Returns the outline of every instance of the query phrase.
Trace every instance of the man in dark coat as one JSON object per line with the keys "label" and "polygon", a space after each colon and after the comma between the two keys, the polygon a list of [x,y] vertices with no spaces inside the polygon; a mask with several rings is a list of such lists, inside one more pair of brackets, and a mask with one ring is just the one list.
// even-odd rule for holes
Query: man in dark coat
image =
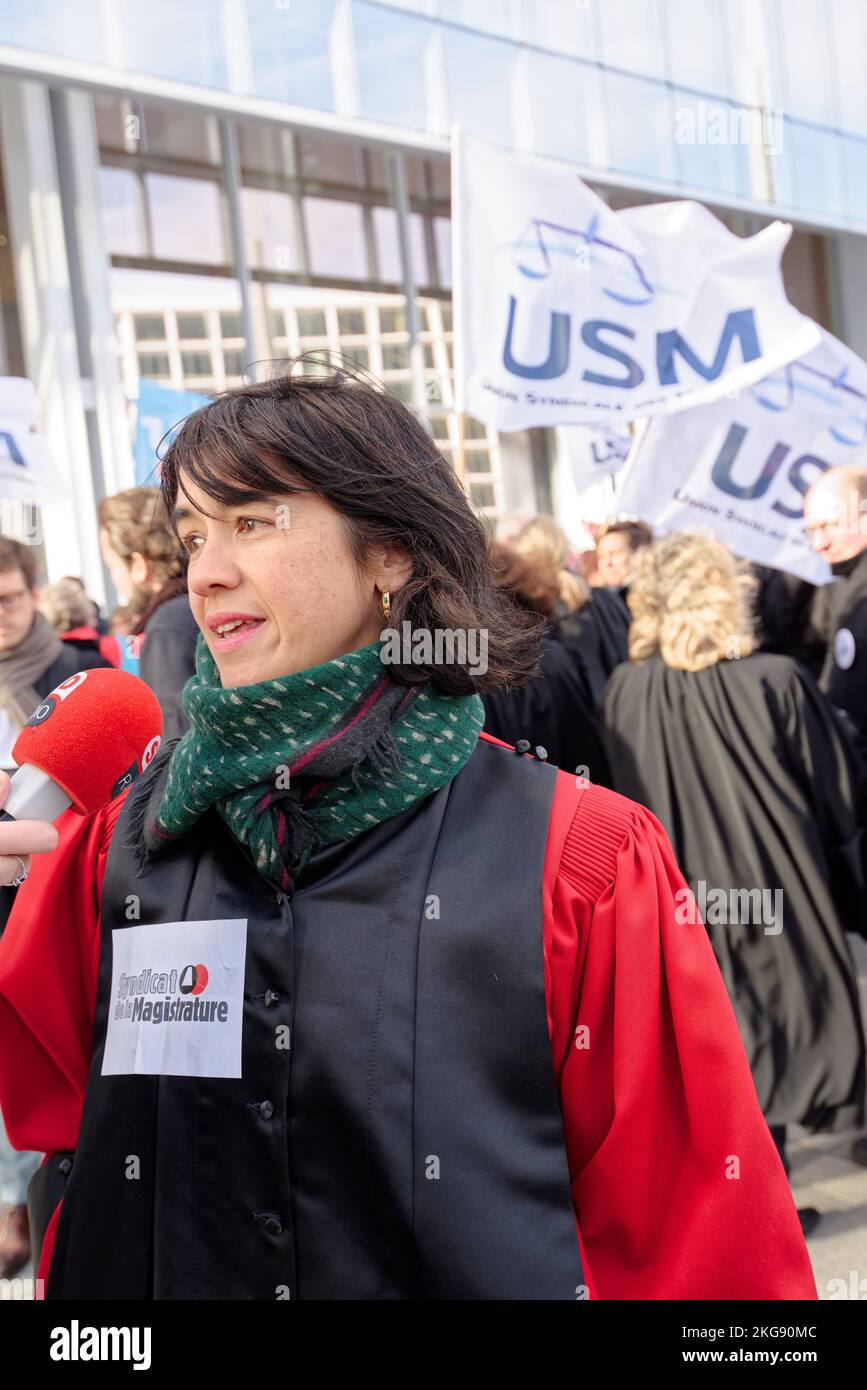
{"label": "man in dark coat", "polygon": [[867,514],[867,468],[852,465],[831,469],[822,474],[806,495],[804,513],[813,548],[826,559],[835,577],[819,594],[816,617],[827,643],[819,684],[837,708],[843,710],[857,731],[863,747],[867,748]]}

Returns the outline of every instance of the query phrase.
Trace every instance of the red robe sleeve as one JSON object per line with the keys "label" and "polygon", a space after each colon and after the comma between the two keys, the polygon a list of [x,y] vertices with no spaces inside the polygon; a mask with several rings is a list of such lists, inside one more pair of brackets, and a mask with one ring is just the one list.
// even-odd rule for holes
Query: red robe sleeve
{"label": "red robe sleeve", "polygon": [[816,1299],[815,1282],[787,1179],[761,1112],[732,1008],[701,919],[683,921],[690,896],[665,833],[650,811],[597,786],[577,791],[574,778],[561,772],[552,812],[545,875],[545,969],[553,1057],[560,1095],[573,1198],[590,1296],[605,1299]]}
{"label": "red robe sleeve", "polygon": [[124,797],[119,797],[101,812],[84,818],[70,809],[56,822],[60,844],[51,854],[34,856],[29,876],[18,892],[5,930],[0,938],[0,1104],[10,1141],[15,1148],[49,1153],[76,1147],[90,1062],[99,959],[99,917],[101,889],[108,847]]}

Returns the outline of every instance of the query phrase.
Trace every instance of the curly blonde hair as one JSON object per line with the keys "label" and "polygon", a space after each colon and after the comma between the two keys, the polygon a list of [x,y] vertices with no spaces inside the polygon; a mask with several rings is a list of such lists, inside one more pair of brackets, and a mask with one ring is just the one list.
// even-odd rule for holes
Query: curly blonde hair
{"label": "curly blonde hair", "polygon": [[513,542],[514,551],[540,568],[546,567],[556,575],[559,598],[571,612],[575,612],[586,604],[591,597],[590,588],[583,576],[577,575],[566,569],[572,554],[572,548],[564,531],[552,517],[541,515],[526,523]]}
{"label": "curly blonde hair", "polygon": [[747,656],[755,645],[752,611],[756,582],[745,563],[737,560],[722,542],[698,532],[673,533],[643,548],[636,554],[634,575],[627,599],[633,618],[629,639],[629,659],[640,662],[658,652],[667,666],[679,670],[700,671],[722,660]]}
{"label": "curly blonde hair", "polygon": [[[180,544],[158,488],[141,486],[102,498],[98,505],[98,522],[107,534],[110,546],[127,566],[135,553],[141,554],[147,561],[154,581],[162,585],[184,574],[184,561]],[[144,590],[137,592],[126,608],[133,622],[144,612],[151,600],[152,594]]]}
{"label": "curly blonde hair", "polygon": [[63,578],[55,583],[45,587],[40,591],[38,606],[58,635],[92,623],[93,619],[93,606],[78,582],[73,578]]}

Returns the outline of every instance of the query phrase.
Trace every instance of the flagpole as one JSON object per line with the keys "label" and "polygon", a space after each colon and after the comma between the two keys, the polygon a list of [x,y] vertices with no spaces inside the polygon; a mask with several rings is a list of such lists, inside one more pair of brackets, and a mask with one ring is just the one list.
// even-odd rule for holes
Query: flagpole
{"label": "flagpole", "polygon": [[464,407],[465,402],[463,321],[465,309],[464,298],[462,239],[463,206],[462,189],[461,127],[453,122],[450,131],[452,278],[453,338],[454,381],[452,399],[453,409],[457,419],[457,436],[455,471],[465,493],[469,496],[466,484]]}
{"label": "flagpole", "polygon": [[464,413],[458,409],[457,414],[458,435],[455,467],[458,478],[466,493],[466,480],[465,457],[464,439],[465,435],[464,422]]}

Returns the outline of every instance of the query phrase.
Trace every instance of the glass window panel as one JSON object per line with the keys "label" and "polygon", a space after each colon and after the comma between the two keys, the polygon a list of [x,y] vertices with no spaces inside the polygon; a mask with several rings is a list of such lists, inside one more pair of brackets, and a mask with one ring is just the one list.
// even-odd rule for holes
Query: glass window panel
{"label": "glass window panel", "polygon": [[379,311],[381,333],[388,334],[407,331],[406,317],[404,307],[381,307]]}
{"label": "glass window panel", "polygon": [[332,276],[342,279],[368,279],[367,255],[362,208],[357,204],[321,198],[304,198],[303,205],[312,273],[321,276]]}
{"label": "glass window panel", "polygon": [[491,473],[491,463],[489,451],[485,448],[474,447],[468,450],[465,457],[467,473],[477,475]]}
{"label": "glass window panel", "polygon": [[535,148],[541,153],[552,157],[592,164],[596,162],[594,151],[594,129],[598,127],[603,101],[599,70],[555,55],[530,51],[527,55],[530,97]]}
{"label": "glass window panel", "polygon": [[183,351],[181,355],[182,370],[185,377],[192,376],[211,376],[213,371],[211,352],[199,352]]}
{"label": "glass window panel", "polygon": [[634,72],[664,78],[667,74],[664,40],[665,29],[657,0],[604,0],[603,4],[594,6],[594,12],[598,19],[602,51],[599,56],[608,64]]}
{"label": "glass window panel", "polygon": [[0,0],[0,31],[4,43],[74,58],[106,63],[110,62],[101,0],[80,0],[75,4],[60,4],[55,0],[30,0],[24,5],[21,0]]}
{"label": "glass window panel", "polygon": [[788,143],[788,158],[793,169],[797,205],[802,208],[812,209],[833,215],[846,215],[846,201],[843,187],[841,138],[836,132],[803,125],[796,121],[786,121],[784,128],[784,142]]}
{"label": "glass window panel", "polygon": [[329,43],[337,0],[305,0],[301,3],[278,4],[273,0],[246,0],[246,4],[256,92],[260,96],[323,110],[332,110],[334,106]]}
{"label": "glass window panel", "polygon": [[208,337],[205,316],[201,314],[177,314],[177,328],[179,339],[203,339]]}
{"label": "glass window panel", "polygon": [[223,163],[216,119],[191,111],[149,105],[143,108],[142,152],[150,155],[217,165]]}
{"label": "glass window panel", "polygon": [[493,483],[474,483],[470,482],[469,488],[471,501],[477,506],[484,507],[493,507],[496,505],[495,496],[495,489]]}
{"label": "glass window panel", "polygon": [[309,310],[299,309],[296,311],[299,337],[326,337],[326,320],[324,310]]}
{"label": "glass window panel", "polygon": [[786,95],[782,103],[790,116],[829,125],[834,124],[836,117],[835,109],[836,75],[831,60],[829,37],[831,32],[825,0],[786,0],[785,6],[778,6],[777,41],[771,51],[772,69],[780,85],[774,89]]}
{"label": "glass window panel", "polygon": [[538,0],[518,0],[520,13],[520,35],[523,40],[560,53],[596,60],[593,0],[578,0],[565,4],[540,4]]}
{"label": "glass window panel", "polygon": [[298,140],[302,175],[307,180],[358,187],[365,187],[365,173],[361,147],[357,143],[305,133]]}
{"label": "glass window panel", "polygon": [[271,310],[269,314],[269,325],[272,338],[285,338],[287,334],[286,325],[286,316],[284,310]]}
{"label": "glass window panel", "polygon": [[731,94],[727,58],[726,28],[720,0],[703,0],[702,6],[697,6],[694,0],[664,0],[666,9],[668,49],[670,56],[672,82],[710,93]]}
{"label": "glass window panel", "polygon": [[435,368],[434,351],[433,346],[426,342],[423,346],[424,366],[431,369]]}
{"label": "glass window panel", "polygon": [[611,151],[611,167],[621,171],[670,179],[676,176],[674,157],[674,120],[670,91],[662,85],[622,74],[607,72],[604,78],[609,124]]}
{"label": "glass window panel", "polygon": [[343,349],[343,357],[349,364],[353,364],[364,369],[369,370],[370,366],[370,354],[368,348],[362,345],[348,344]]}
{"label": "glass window panel", "polygon": [[237,125],[240,158],[242,173],[267,174],[288,178],[296,176],[294,136],[290,130],[257,122],[239,121]]}
{"label": "glass window panel", "polygon": [[451,121],[460,123],[469,132],[501,145],[513,145],[512,108],[512,85],[517,69],[518,51],[514,46],[447,27],[444,31],[445,59]]}
{"label": "glass window panel", "polygon": [[331,366],[327,355],[321,352],[310,352],[305,354],[301,365],[303,373],[307,375],[320,376],[328,375],[331,370]]}
{"label": "glass window panel", "polygon": [[487,428],[483,423],[471,417],[465,415],[464,422],[464,436],[465,440],[470,440],[487,439]]}
{"label": "glass window panel", "polygon": [[243,319],[241,312],[220,312],[220,327],[221,335],[224,339],[244,337]]}
{"label": "glass window panel", "polygon": [[227,261],[227,252],[224,238],[220,192],[218,185],[206,180],[190,179],[159,174],[146,174],[145,178],[153,228],[154,254],[160,258],[212,264],[218,264]]}
{"label": "glass window panel", "polygon": [[383,281],[400,284],[403,279],[403,274],[400,251],[397,215],[393,208],[375,207],[372,214],[378,267],[378,278]]}
{"label": "glass window panel", "polygon": [[450,289],[452,285],[451,236],[451,219],[442,217],[434,217],[433,222],[434,236],[439,276],[439,285],[444,288]]}
{"label": "glass window panel", "polygon": [[433,282],[429,270],[425,234],[424,217],[418,213],[409,213],[409,236],[413,275],[415,284],[428,286]]}
{"label": "glass window panel", "polygon": [[406,404],[412,404],[414,399],[412,382],[408,380],[396,380],[387,382],[387,390]]}
{"label": "glass window panel", "polygon": [[[214,12],[213,0],[184,0],[183,5],[174,0],[149,0],[143,5],[140,0],[112,0],[112,7],[118,9],[124,34],[128,65],[132,70],[223,89],[228,85],[222,26]],[[80,8],[77,0],[67,8],[75,11]]]}
{"label": "glass window panel", "polygon": [[867,141],[843,137],[842,145],[848,206],[848,210],[851,216],[867,222]]}
{"label": "glass window panel", "polygon": [[170,377],[169,357],[166,353],[138,353],[139,374],[144,377],[157,379]]}
{"label": "glass window panel", "polygon": [[166,336],[164,316],[160,315],[135,315],[133,321],[136,340],[163,340]]}
{"label": "glass window panel", "polygon": [[246,354],[244,350],[224,348],[223,353],[225,374],[228,376],[237,377],[243,377],[246,363]]}
{"label": "glass window panel", "polygon": [[383,371],[402,370],[409,367],[409,351],[408,344],[383,344],[382,349]]}
{"label": "glass window panel", "polygon": [[103,225],[109,254],[139,256],[147,255],[144,225],[142,191],[139,179],[132,170],[101,167],[99,173]]}
{"label": "glass window panel", "polygon": [[452,306],[450,302],[441,302],[440,306],[440,310],[443,332],[452,332]]}
{"label": "glass window panel", "polygon": [[301,266],[292,196],[287,193],[245,187],[241,189],[241,195],[247,259],[254,268],[296,272]]}
{"label": "glass window panel", "polygon": [[119,151],[126,151],[126,129],[125,122],[129,107],[118,97],[95,94],[93,100],[98,142],[100,149]]}
{"label": "glass window panel", "polygon": [[361,113],[366,117],[424,130],[427,120],[424,77],[430,47],[437,27],[424,20],[392,12],[356,0],[352,8],[353,31],[356,54]]}
{"label": "glass window panel", "polygon": [[432,432],[434,439],[445,440],[449,439],[449,432],[448,417],[443,414],[433,414],[430,418]]}
{"label": "glass window panel", "polygon": [[[844,131],[867,135],[867,84],[864,80],[864,55],[867,50],[867,9],[862,0],[829,0],[834,39],[833,52],[837,75],[836,90],[838,122]],[[858,191],[863,201],[864,185]],[[850,196],[857,191],[850,186]]]}
{"label": "glass window panel", "polygon": [[340,308],[338,312],[338,331],[343,336],[359,336],[366,333],[366,320],[364,310]]}
{"label": "glass window panel", "polygon": [[[751,192],[751,139],[758,137],[761,141],[763,129],[760,115],[724,102],[712,103],[689,92],[677,91],[673,92],[674,143],[681,182],[710,190],[716,190],[749,196]],[[773,133],[773,127],[767,126],[768,133]]]}

